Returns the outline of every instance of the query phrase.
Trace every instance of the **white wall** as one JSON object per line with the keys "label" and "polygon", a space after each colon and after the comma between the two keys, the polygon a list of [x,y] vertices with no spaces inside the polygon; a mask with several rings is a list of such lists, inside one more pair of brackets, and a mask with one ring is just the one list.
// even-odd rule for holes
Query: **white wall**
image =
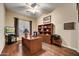
{"label": "white wall", "polygon": [[79,51],[79,22],[78,25],[78,46],[77,44],[78,48],[78,53]]}
{"label": "white wall", "polygon": [[[78,45],[77,45],[78,46],[78,52],[79,52],[79,22],[78,22],[78,33],[77,33],[78,34]],[[78,8],[78,18],[79,18],[79,6],[76,7]],[[79,19],[78,19],[79,20]]]}
{"label": "white wall", "polygon": [[[77,35],[78,31],[77,32],[78,28],[77,26],[78,20],[78,13],[76,8],[76,4],[72,3],[69,4],[65,4],[57,8],[49,14],[48,15],[44,15],[39,18],[38,21],[38,25],[41,24],[43,24],[43,18],[49,15],[51,15],[52,18],[51,21],[55,26],[55,33],[61,35],[63,43],[62,44],[62,45],[75,49],[79,48],[78,47],[77,43],[79,42],[77,42],[78,40],[77,36],[78,38],[78,33]],[[64,23],[68,23],[66,22],[74,22],[77,24],[75,25],[76,29],[74,30],[64,30]]]}
{"label": "white wall", "polygon": [[6,26],[9,26],[14,27],[14,17],[16,17],[22,20],[32,21],[32,32],[37,30],[36,26],[37,28],[37,20],[33,18],[22,15],[12,11],[8,10],[6,10],[6,24],[5,22]]}
{"label": "white wall", "polygon": [[0,3],[0,55],[3,49],[5,44],[4,33],[4,27],[5,17],[5,13],[4,4]]}

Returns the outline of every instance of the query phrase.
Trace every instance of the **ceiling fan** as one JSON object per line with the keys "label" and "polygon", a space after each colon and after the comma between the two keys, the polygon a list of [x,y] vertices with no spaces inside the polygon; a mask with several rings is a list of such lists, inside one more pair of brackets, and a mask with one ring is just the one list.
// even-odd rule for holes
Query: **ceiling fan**
{"label": "ceiling fan", "polygon": [[28,12],[33,12],[31,13],[36,14],[34,13],[40,11],[38,10],[39,4],[35,3],[26,3],[26,6],[29,8],[25,11]]}
{"label": "ceiling fan", "polygon": [[21,4],[14,4],[16,5],[15,9],[16,8],[19,10],[24,10],[28,11],[37,9],[39,6],[39,4],[37,3],[25,3]]}

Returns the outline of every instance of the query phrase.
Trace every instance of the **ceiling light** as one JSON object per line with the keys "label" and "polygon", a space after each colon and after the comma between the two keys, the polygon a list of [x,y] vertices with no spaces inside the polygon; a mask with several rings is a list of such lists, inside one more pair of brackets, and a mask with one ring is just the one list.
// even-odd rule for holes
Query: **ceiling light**
{"label": "ceiling light", "polygon": [[32,7],[34,8],[37,4],[36,3],[32,3],[31,6]]}
{"label": "ceiling light", "polygon": [[37,12],[39,12],[38,7],[40,6],[36,3],[30,3],[28,4],[31,8],[28,10],[34,14]]}

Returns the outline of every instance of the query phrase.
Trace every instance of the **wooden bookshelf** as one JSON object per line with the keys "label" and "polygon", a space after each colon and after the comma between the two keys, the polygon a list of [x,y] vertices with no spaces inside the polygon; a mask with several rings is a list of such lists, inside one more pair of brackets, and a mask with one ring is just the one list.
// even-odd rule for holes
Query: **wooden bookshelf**
{"label": "wooden bookshelf", "polygon": [[53,24],[51,22],[50,24],[38,25],[38,29],[39,35],[42,35],[43,41],[47,43],[51,43],[51,36],[53,33]]}

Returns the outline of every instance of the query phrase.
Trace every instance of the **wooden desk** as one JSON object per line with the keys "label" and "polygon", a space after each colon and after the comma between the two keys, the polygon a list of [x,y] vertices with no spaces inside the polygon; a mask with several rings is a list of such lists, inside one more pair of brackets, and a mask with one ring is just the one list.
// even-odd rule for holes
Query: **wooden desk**
{"label": "wooden desk", "polygon": [[[42,50],[42,44],[41,37],[28,37],[26,38],[22,37],[22,45],[27,48],[24,48],[24,50],[27,49],[28,49],[29,53],[32,54],[37,52],[41,50]],[[28,50],[26,50],[26,51],[27,51]]]}

